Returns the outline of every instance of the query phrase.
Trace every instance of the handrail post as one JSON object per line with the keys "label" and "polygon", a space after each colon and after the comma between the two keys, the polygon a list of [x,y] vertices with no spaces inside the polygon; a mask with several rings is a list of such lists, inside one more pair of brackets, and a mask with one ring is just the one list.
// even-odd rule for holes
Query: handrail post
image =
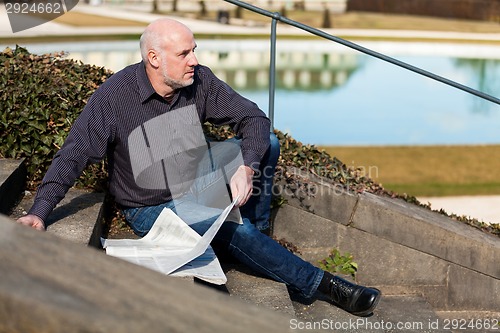
{"label": "handrail post", "polygon": [[271,122],[271,130],[274,130],[274,111],[275,93],[276,71],[276,32],[277,24],[280,14],[275,12],[275,17],[272,18],[271,30],[271,34],[270,43],[271,41],[270,50],[270,56],[269,79],[269,108],[268,115]]}

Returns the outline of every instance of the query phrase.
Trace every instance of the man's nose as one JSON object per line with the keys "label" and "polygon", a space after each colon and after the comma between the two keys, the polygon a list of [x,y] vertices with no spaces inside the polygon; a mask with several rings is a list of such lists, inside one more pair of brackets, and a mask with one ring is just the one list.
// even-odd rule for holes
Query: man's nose
{"label": "man's nose", "polygon": [[192,53],[189,60],[189,64],[192,68],[193,67],[198,65],[198,61],[196,55],[193,53]]}

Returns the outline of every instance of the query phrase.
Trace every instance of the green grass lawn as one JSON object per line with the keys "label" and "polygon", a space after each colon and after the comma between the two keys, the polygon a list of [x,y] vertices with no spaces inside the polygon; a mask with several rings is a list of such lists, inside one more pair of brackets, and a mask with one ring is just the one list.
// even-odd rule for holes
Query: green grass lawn
{"label": "green grass lawn", "polygon": [[500,174],[497,170],[500,159],[500,145],[483,145],[479,146],[429,146],[339,147],[335,146],[321,147],[331,155],[338,158],[350,167],[360,168],[364,173],[375,181],[382,184],[386,189],[415,196],[483,195],[500,194]]}

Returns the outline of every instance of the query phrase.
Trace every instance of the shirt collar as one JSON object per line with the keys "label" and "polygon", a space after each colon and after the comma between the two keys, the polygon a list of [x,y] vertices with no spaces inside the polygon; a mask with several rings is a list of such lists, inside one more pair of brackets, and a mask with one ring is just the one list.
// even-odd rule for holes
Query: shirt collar
{"label": "shirt collar", "polygon": [[137,77],[139,92],[141,100],[142,103],[146,102],[152,95],[156,94],[156,92],[153,87],[146,73],[145,63],[142,60],[137,68]]}
{"label": "shirt collar", "polygon": [[[145,63],[141,61],[138,66],[136,72],[137,70],[137,78],[141,103],[145,103],[149,99],[155,94],[159,96],[154,89],[146,73]],[[188,94],[193,94],[193,89],[194,84],[179,90],[183,90]],[[195,82],[197,79],[199,66],[195,66]],[[180,93],[180,91],[176,91],[174,96],[173,101],[175,101]]]}

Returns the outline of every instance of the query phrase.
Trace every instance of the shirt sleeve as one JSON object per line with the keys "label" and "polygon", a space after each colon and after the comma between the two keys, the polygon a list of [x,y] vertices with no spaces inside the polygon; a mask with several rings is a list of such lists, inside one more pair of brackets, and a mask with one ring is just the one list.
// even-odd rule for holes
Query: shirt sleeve
{"label": "shirt sleeve", "polygon": [[62,200],[69,189],[87,166],[92,163],[96,163],[102,160],[106,154],[108,143],[112,140],[111,121],[109,104],[96,97],[93,96],[73,125],[63,146],[55,155],[52,162],[37,191],[34,203],[28,214],[38,215],[44,222],[57,204]]}
{"label": "shirt sleeve", "polygon": [[259,169],[260,163],[270,144],[270,120],[260,108],[253,102],[242,96],[225,83],[219,79],[208,69],[204,67],[204,79],[207,83],[208,94],[205,107],[206,113],[206,119],[216,125],[230,125],[236,133],[241,139],[241,147],[243,159],[245,164],[255,170]]}

